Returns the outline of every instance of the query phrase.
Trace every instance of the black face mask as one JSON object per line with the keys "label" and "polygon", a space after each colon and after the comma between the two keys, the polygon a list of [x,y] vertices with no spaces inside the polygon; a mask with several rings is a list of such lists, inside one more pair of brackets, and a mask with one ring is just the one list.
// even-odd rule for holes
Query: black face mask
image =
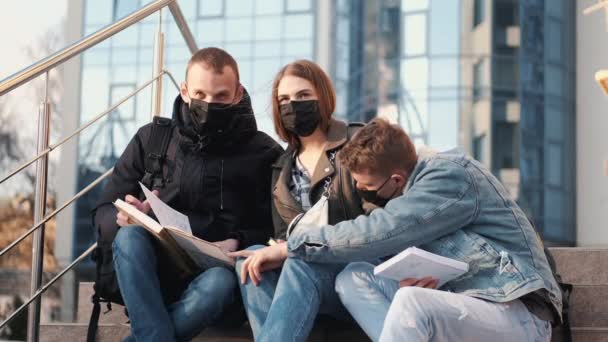
{"label": "black face mask", "polygon": [[195,99],[191,99],[188,112],[193,129],[199,134],[222,133],[228,129],[235,116],[240,115],[238,106],[230,104],[216,103],[209,103],[202,100]]}
{"label": "black face mask", "polygon": [[292,101],[286,104],[280,105],[281,120],[285,129],[299,136],[304,137],[310,136],[318,126],[321,120],[321,116],[319,110],[319,104],[317,100],[309,100],[307,101]]}
{"label": "black face mask", "polygon": [[387,203],[393,196],[397,190],[394,191],[392,195],[388,198],[383,198],[378,196],[378,192],[384,187],[391,178],[390,175],[382,184],[378,189],[374,190],[361,190],[356,187],[356,192],[358,193],[359,197],[368,202],[376,205],[380,207],[384,207]]}

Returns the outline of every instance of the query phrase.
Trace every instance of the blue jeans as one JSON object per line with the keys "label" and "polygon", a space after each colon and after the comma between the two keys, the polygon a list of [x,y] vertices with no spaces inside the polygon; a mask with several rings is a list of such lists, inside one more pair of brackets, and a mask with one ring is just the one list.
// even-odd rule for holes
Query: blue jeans
{"label": "blue jeans", "polygon": [[113,243],[113,259],[121,293],[129,314],[132,335],[124,341],[187,341],[198,335],[202,330],[215,322],[229,305],[235,301],[237,279],[231,270],[219,267],[208,269],[190,281],[179,280],[155,238],[143,228],[137,225],[120,228]]}
{"label": "blue jeans", "polygon": [[521,301],[517,300],[504,303],[490,302],[461,294],[417,287],[404,287],[400,289],[396,281],[374,276],[373,271],[374,265],[368,263],[359,262],[348,265],[337,277],[336,288],[343,303],[370,338],[374,341],[475,341],[551,341],[551,327],[550,322],[542,320],[531,314]]}
{"label": "blue jeans", "polygon": [[[259,286],[255,286],[250,280],[244,285],[240,283],[241,293],[251,328],[256,341],[305,341],[313,327],[315,319],[318,313],[326,314],[336,318],[346,320],[350,317],[342,305],[334,289],[335,277],[345,265],[341,264],[322,264],[308,263],[300,259],[288,258],[280,269],[264,272]],[[239,276],[244,259],[239,259],[235,268]],[[265,247],[258,245],[247,249],[251,250]]]}

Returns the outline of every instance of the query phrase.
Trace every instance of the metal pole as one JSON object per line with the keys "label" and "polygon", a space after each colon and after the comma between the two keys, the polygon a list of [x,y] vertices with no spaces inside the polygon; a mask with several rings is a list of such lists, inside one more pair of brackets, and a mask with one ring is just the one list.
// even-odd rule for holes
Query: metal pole
{"label": "metal pole", "polygon": [[120,32],[125,29],[137,23],[171,3],[177,0],[157,0],[149,4],[137,11],[130,14],[122,19],[103,28],[93,33],[58,52],[51,55],[8,77],[0,81],[0,96],[4,95],[22,84],[63,63],[69,59],[83,52]]}
{"label": "metal pole", "polygon": [[[44,219],[46,208],[46,204],[48,165],[48,155],[44,155],[36,163],[35,207],[34,208],[34,222],[37,223]],[[35,231],[33,236],[32,251],[31,295],[36,294],[41,285],[43,268],[44,240],[45,224]],[[47,148],[49,144],[50,120],[50,105],[48,96],[49,74],[47,70],[45,84],[45,97],[40,106],[38,126],[38,139],[37,148],[39,153]],[[30,304],[28,315],[28,327],[27,342],[36,342],[39,340],[40,306],[41,300],[38,298]]]}
{"label": "metal pole", "polygon": [[176,24],[180,30],[185,41],[191,53],[193,54],[197,52],[198,48],[195,40],[184,16],[177,1],[169,3],[169,8],[175,20]]}
{"label": "metal pole", "polygon": [[[163,72],[164,62],[164,34],[162,31],[162,10],[159,10],[159,16],[158,29],[155,36],[154,61],[153,72],[153,78],[159,75]],[[159,116],[161,112],[162,108],[162,78],[157,78],[153,84],[152,93],[152,116]]]}

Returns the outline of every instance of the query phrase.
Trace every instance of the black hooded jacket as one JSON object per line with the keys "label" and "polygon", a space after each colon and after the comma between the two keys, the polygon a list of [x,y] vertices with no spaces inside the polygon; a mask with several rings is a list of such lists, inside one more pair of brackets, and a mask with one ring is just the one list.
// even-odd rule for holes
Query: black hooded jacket
{"label": "black hooded jacket", "polygon": [[[280,145],[265,133],[258,131],[249,96],[246,91],[238,106],[243,108],[223,133],[196,135],[190,123],[187,104],[178,95],[174,103],[172,119],[174,127],[163,168],[163,174],[166,180],[165,185],[159,189],[159,197],[173,208],[188,216],[194,235],[209,241],[219,241],[229,238],[236,238],[239,242],[239,249],[265,242],[273,233],[270,186],[272,169],[271,164],[284,152]],[[93,215],[94,224],[102,242],[109,242],[113,240],[117,230],[116,217],[117,211],[111,203],[118,198],[123,199],[128,194],[143,198],[138,183],[143,178],[145,154],[153,124],[147,124],[139,129],[117,162]]]}

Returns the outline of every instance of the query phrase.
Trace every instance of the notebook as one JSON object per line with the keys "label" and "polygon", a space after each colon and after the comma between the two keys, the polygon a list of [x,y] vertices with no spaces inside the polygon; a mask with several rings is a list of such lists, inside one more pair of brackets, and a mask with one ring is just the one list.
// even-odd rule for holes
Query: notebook
{"label": "notebook", "polygon": [[410,247],[388,260],[374,268],[375,275],[384,277],[399,281],[409,278],[419,278],[432,277],[439,280],[438,287],[442,286],[446,283],[468,272],[468,265],[467,263],[434,254],[415,247]]}

